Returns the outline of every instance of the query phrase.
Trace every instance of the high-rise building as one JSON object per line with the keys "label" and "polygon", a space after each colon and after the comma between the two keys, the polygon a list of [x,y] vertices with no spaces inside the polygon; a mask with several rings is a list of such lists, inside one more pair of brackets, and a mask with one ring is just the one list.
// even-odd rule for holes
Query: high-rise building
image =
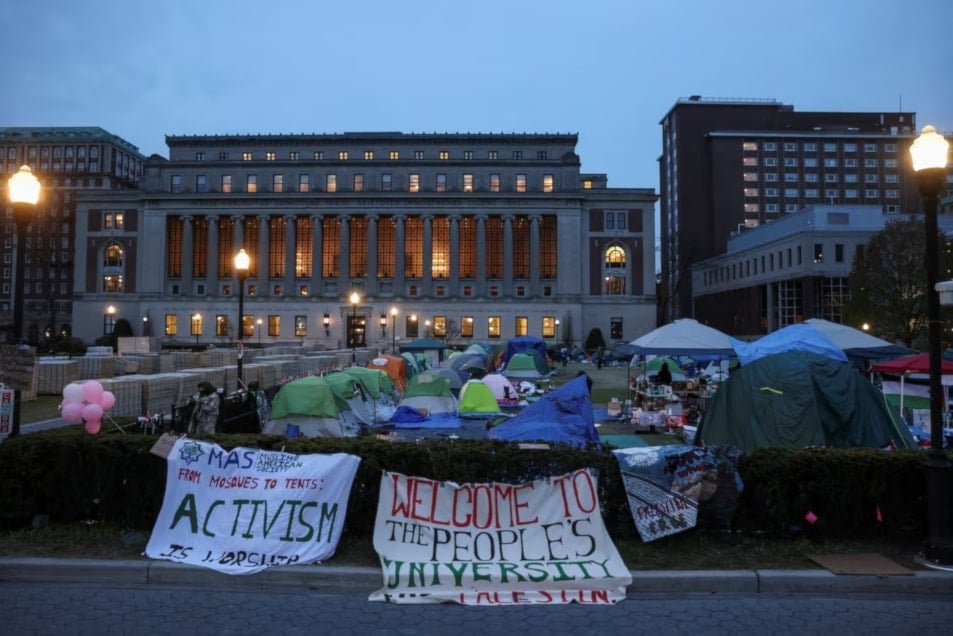
{"label": "high-rise building", "polygon": [[[136,189],[143,174],[143,157],[135,146],[99,127],[0,127],[0,180],[3,184],[24,165],[28,165],[42,184],[41,196],[27,234],[24,273],[24,335],[30,343],[38,344],[56,335],[69,335],[72,329],[72,305],[75,230],[74,223],[77,194],[91,190],[114,191]],[[5,341],[12,337],[14,281],[17,274],[14,270],[15,227],[11,208],[4,206],[0,235],[3,247],[0,268],[0,326],[5,331],[0,340]]]}
{"label": "high-rise building", "polygon": [[[456,343],[531,335],[580,344],[596,328],[607,342],[632,339],[655,327],[655,191],[651,188],[610,188],[605,174],[582,173],[574,134],[418,134],[361,132],[332,134],[168,136],[169,159],[155,155],[146,161],[140,190],[85,192],[77,205],[73,318],[77,335],[90,342],[122,316],[168,344],[206,343],[227,346],[241,332],[247,341],[264,334],[263,342],[304,342],[347,348],[359,332],[359,344],[380,348],[424,336],[449,339]],[[239,282],[232,259],[243,248],[251,258],[243,289],[244,311],[238,325]]]}
{"label": "high-rise building", "polygon": [[[660,237],[661,243],[660,324],[685,316],[714,324],[715,316],[706,316],[704,303],[697,302],[692,285],[692,265],[725,254],[729,237],[811,206],[846,204],[885,214],[919,211],[920,202],[909,158],[909,145],[917,134],[914,112],[795,112],[794,107],[769,99],[712,99],[694,96],[678,100],[661,121],[663,149],[660,159]],[[717,326],[731,330],[720,318]],[[721,306],[719,316],[728,315]]]}

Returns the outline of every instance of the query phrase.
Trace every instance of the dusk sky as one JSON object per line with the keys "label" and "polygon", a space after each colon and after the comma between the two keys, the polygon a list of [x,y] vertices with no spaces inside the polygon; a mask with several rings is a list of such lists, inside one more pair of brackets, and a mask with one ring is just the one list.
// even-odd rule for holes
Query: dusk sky
{"label": "dusk sky", "polygon": [[773,98],[800,111],[915,111],[919,128],[930,122],[949,136],[953,131],[953,3],[949,0],[579,0],[485,0],[473,3],[438,0],[335,2],[319,0],[168,0],[138,3],[103,0],[11,0],[0,11],[0,53],[4,62],[0,126],[99,126],[135,144],[143,153],[168,155],[164,135],[252,133],[338,133],[348,131],[578,133],[583,171],[608,173],[610,186],[658,188],[657,158],[661,150],[660,121],[678,98],[696,94],[708,97]]}

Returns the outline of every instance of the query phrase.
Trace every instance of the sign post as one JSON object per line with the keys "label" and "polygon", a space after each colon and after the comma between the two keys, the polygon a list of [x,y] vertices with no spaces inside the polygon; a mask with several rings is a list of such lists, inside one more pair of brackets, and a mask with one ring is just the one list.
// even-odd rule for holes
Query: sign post
{"label": "sign post", "polygon": [[[20,432],[20,421],[21,403],[24,392],[31,396],[35,395],[36,367],[35,350],[29,346],[11,345],[0,345],[0,384],[4,385],[0,393],[0,440],[9,436],[17,436]],[[12,405],[8,402],[6,397],[12,388]]]}

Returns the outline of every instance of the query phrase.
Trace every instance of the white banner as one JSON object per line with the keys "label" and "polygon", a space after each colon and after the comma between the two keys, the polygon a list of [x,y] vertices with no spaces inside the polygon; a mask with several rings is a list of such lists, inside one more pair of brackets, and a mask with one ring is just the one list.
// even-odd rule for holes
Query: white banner
{"label": "white banner", "polygon": [[176,442],[167,460],[167,480],[164,501],[146,549],[146,556],[206,567],[228,574],[248,574],[261,571],[270,566],[311,563],[328,559],[334,554],[342,532],[349,493],[361,458],[343,453],[328,455],[299,455],[241,447],[228,451],[215,444],[184,438]]}
{"label": "white banner", "polygon": [[370,600],[403,603],[454,602],[469,605],[512,605],[550,603],[612,604],[624,599],[632,578],[606,530],[600,511],[596,479],[588,468],[564,475],[515,485],[498,483],[458,484],[387,472],[383,473],[374,534],[374,546],[382,561],[383,587],[370,595]]}

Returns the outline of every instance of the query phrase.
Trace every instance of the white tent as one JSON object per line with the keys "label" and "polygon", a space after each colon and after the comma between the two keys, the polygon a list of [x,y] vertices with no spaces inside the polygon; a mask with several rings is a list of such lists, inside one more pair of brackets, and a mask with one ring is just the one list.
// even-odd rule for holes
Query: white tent
{"label": "white tent", "polygon": [[678,319],[673,322],[658,328],[630,342],[629,344],[635,356],[654,355],[687,356],[695,355],[718,356],[734,356],[735,352],[727,334],[691,319]]}
{"label": "white tent", "polygon": [[804,321],[824,335],[843,351],[848,357],[866,359],[886,359],[916,353],[916,351],[902,346],[896,345],[849,326],[817,318],[812,318]]}

